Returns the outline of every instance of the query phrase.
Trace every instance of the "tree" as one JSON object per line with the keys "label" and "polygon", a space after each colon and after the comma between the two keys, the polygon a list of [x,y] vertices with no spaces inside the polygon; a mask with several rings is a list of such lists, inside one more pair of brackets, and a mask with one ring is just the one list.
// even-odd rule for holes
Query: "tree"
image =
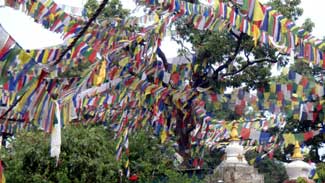
{"label": "tree", "polygon": [[[272,64],[277,63],[281,66],[286,66],[289,61],[288,57],[284,54],[280,53],[275,49],[265,45],[258,46],[251,37],[244,33],[239,32],[230,27],[226,27],[221,31],[199,30],[194,28],[193,21],[185,16],[176,22],[176,34],[173,35],[173,39],[182,45],[184,41],[191,42],[197,59],[192,62],[193,74],[191,82],[192,87],[197,87],[212,88],[211,90],[222,93],[226,87],[236,87],[246,86],[246,90],[259,88],[264,86],[274,79],[271,76],[271,68]],[[288,19],[297,20],[302,15],[303,11],[299,6],[300,0],[287,1],[273,0],[267,4],[281,13]],[[303,26],[308,30],[312,30],[313,24],[309,18]],[[231,114],[233,112],[223,115],[227,119],[235,119],[239,117]],[[229,6],[239,6],[231,1],[226,1]],[[181,53],[187,52],[187,48],[182,48]],[[224,111],[214,111],[216,114],[226,112]]]}
{"label": "tree", "polygon": [[[288,60],[286,56],[281,54],[275,49],[265,46],[256,46],[256,43],[247,35],[231,29],[229,33],[229,28],[220,32],[216,32],[203,31],[195,29],[191,23],[184,24],[186,17],[176,22],[177,28],[177,33],[181,39],[176,41],[180,42],[184,41],[188,41],[193,44],[194,49],[196,52],[197,59],[200,63],[197,62],[192,68],[198,67],[194,72],[191,82],[192,87],[212,87],[214,91],[223,91],[227,86],[236,87],[246,85],[248,89],[254,89],[264,85],[271,80],[271,74],[270,69],[272,64],[276,62],[283,66],[287,64]],[[175,132],[178,137],[178,141],[181,148],[183,148],[178,150],[186,157],[189,153],[185,152],[190,143],[189,138],[190,132],[194,129],[193,116],[185,114],[181,110],[177,110],[177,119]],[[298,7],[300,0],[294,1],[271,1],[270,5],[277,9],[283,14],[289,18],[297,19],[302,13],[302,9]],[[89,1],[86,6],[89,12],[95,7],[96,1]],[[312,26],[311,22],[307,22],[305,26]],[[185,110],[190,111],[191,107],[188,105]],[[103,14],[105,19],[110,14]],[[229,1],[229,5],[236,6]],[[185,126],[185,129],[181,129],[181,126]],[[286,9],[282,8],[286,5]]]}
{"label": "tree", "polygon": [[270,0],[267,4],[271,6],[281,13],[282,14],[287,18],[291,19],[295,21],[303,14],[303,9],[299,7],[301,0]]}
{"label": "tree", "polygon": [[104,129],[102,126],[98,127],[70,126],[72,127],[65,127],[62,132],[62,142],[60,160],[57,167],[55,159],[49,156],[50,143],[50,139],[49,135],[41,131],[35,131],[18,133],[13,140],[10,148],[6,149],[2,149],[1,158],[5,165],[6,176],[7,182],[66,182],[116,182],[119,178],[118,170],[122,168],[122,162],[115,161],[115,141],[108,140],[113,138],[113,134]]}
{"label": "tree", "polygon": [[134,134],[130,138],[130,156],[129,154],[131,173],[138,174],[140,182],[182,182],[186,183],[195,182],[201,182],[198,178],[194,176],[190,179],[187,175],[176,171],[173,160],[175,159],[174,156],[176,152],[172,146],[170,141],[169,144],[158,144],[160,143],[158,138],[148,131],[141,130]]}

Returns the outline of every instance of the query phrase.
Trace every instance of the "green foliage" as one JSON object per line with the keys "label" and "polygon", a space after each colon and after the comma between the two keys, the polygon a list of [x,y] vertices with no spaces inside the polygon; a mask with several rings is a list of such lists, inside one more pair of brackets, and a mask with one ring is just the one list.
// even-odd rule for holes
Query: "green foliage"
{"label": "green foliage", "polygon": [[319,82],[319,80],[321,80],[320,76],[322,75],[323,69],[320,67],[316,66],[310,67],[308,62],[302,59],[295,59],[295,63],[290,66],[290,70],[291,70],[297,73],[309,78],[309,79],[313,81]]}
{"label": "green foliage", "polygon": [[260,174],[261,172],[264,176],[264,182],[267,183],[276,183],[285,181],[288,177],[284,166],[280,163],[273,160],[268,159],[270,158],[265,158],[260,161],[261,162],[256,163],[256,167],[258,170]]}
{"label": "green foliage", "polygon": [[308,17],[302,25],[302,28],[305,28],[303,29],[309,32],[313,32],[312,31],[315,26],[314,22],[311,22],[313,21],[309,18]]}
{"label": "green foliage", "polygon": [[307,183],[307,182],[304,178],[300,177],[298,177],[296,182],[299,183]]}
{"label": "green foliage", "polygon": [[[238,35],[231,31],[229,34],[229,30],[217,31],[209,32],[211,31],[202,31],[194,29],[192,24],[184,18],[176,22],[177,28],[177,32],[182,39],[192,44],[197,55],[197,60],[198,68],[194,73],[193,81],[195,86],[207,87],[211,86],[216,90],[222,90],[229,86],[238,87],[245,83],[250,88],[255,88],[259,86],[263,86],[268,80],[271,74],[270,71],[271,66],[270,62],[259,62],[246,67],[245,66],[254,60],[268,57],[271,60],[276,60],[277,58],[275,50],[263,47],[255,47],[254,43],[250,37],[244,34]],[[242,72],[234,73],[245,67]]]}
{"label": "green foliage", "polygon": [[290,66],[290,70],[291,70],[298,73],[299,74],[306,76],[311,76],[313,72],[312,73],[312,68],[310,67],[309,66],[307,62],[305,62],[301,59],[295,59],[295,64],[293,64]]}
{"label": "green foliage", "polygon": [[83,75],[84,71],[88,69],[90,65],[90,62],[89,62],[84,59],[85,60],[81,63],[72,68],[65,71],[66,72],[58,73],[58,77],[63,78],[80,77]]}
{"label": "green foliage", "polygon": [[[24,132],[17,134],[16,139],[11,143],[12,147],[8,149],[2,149],[1,158],[5,165],[5,175],[8,183],[33,182],[44,182],[49,183],[53,182],[72,183],[101,182],[105,183],[110,182],[117,182],[122,179],[124,183],[128,181],[126,177],[121,178],[118,171],[122,170],[125,172],[124,166],[126,159],[125,152],[121,161],[116,161],[116,140],[114,140],[113,132],[106,130],[101,126],[96,127],[74,126],[66,127],[62,130],[62,142],[60,159],[57,167],[56,160],[50,157],[49,151],[50,149],[50,135],[40,131]],[[173,159],[174,151],[171,146],[159,145],[159,140],[145,131],[130,135],[130,162],[131,174],[136,173],[139,177],[139,182],[182,182],[186,183],[201,182],[195,177],[190,178],[186,175],[176,171],[173,165]]]}
{"label": "green foliage", "polygon": [[282,14],[287,18],[294,20],[297,20],[299,16],[301,16],[303,13],[303,9],[299,7],[301,0],[270,0],[267,4],[271,6]]}
{"label": "green foliage", "polygon": [[209,151],[205,153],[204,159],[206,168],[210,169],[214,169],[215,168],[221,163],[223,158],[225,154],[225,152],[223,150],[219,149],[214,149],[211,151]]}
{"label": "green foliage", "polygon": [[[123,19],[124,18],[129,14],[128,10],[122,8],[122,5],[120,1],[118,0],[113,0],[109,1],[102,13],[99,17],[98,19],[101,21],[106,19],[116,17],[114,18],[119,18]],[[88,0],[85,6],[87,13],[86,12],[87,17],[91,17],[94,12],[95,12],[99,5],[98,1],[96,0]]]}
{"label": "green foliage", "polygon": [[288,177],[285,168],[282,163],[278,162],[273,159],[272,160],[267,157],[262,158],[264,159],[257,158],[262,156],[260,154],[253,150],[246,152],[245,157],[246,158],[248,162],[253,162],[253,161],[250,160],[254,160],[254,163],[255,166],[258,170],[258,172],[264,175],[264,182],[267,183],[275,183],[284,182]]}
{"label": "green foliage", "polygon": [[49,151],[50,149],[50,135],[46,134],[43,132],[24,132],[17,134],[16,138],[12,143],[12,148],[8,149],[2,149],[1,158],[5,164],[6,178],[8,183],[12,182],[16,183],[23,182],[48,182],[72,182],[76,183],[81,182],[115,182],[118,178],[118,172],[122,163],[115,160],[115,143],[112,139],[112,135],[101,127],[94,127],[88,128],[80,126],[82,127],[67,127],[62,130],[62,142],[60,160],[56,168],[56,160],[50,157]]}
{"label": "green foliage", "polygon": [[323,182],[325,182],[325,163],[323,162],[318,164],[317,165],[316,171],[317,173],[319,178],[318,181]]}
{"label": "green foliage", "polygon": [[130,153],[129,157],[130,161],[131,173],[136,173],[139,177],[139,182],[182,182],[186,183],[197,182],[201,182],[195,177],[190,178],[185,174],[177,172],[173,164],[173,157],[175,152],[171,144],[159,145],[159,139],[144,130],[130,136]]}
{"label": "green foliage", "polygon": [[[256,88],[264,85],[271,80],[271,74],[270,69],[273,62],[277,62],[280,66],[284,66],[288,63],[288,59],[286,56],[278,54],[276,50],[269,47],[260,46],[256,46],[252,38],[245,34],[236,32],[228,27],[222,31],[202,31],[193,28],[192,21],[187,19],[188,18],[184,17],[176,22],[177,37],[181,39],[173,38],[178,42],[186,41],[192,43],[195,52],[197,56],[198,69],[194,73],[193,80],[194,86],[208,87],[210,86],[219,91],[223,91],[227,86],[236,87],[242,86],[243,83],[249,88],[255,89]],[[287,18],[296,20],[303,14],[303,9],[299,7],[301,0],[271,0],[267,3]],[[306,31],[311,31],[314,26],[313,22],[308,18],[303,25]],[[186,49],[182,49],[181,53],[186,52]]]}

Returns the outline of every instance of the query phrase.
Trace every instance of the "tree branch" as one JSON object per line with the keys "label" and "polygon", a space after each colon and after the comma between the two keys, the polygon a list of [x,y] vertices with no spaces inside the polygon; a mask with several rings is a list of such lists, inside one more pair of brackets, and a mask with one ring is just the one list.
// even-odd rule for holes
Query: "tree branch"
{"label": "tree branch", "polygon": [[267,57],[265,58],[263,58],[257,59],[251,62],[249,62],[241,68],[236,71],[229,73],[224,74],[222,75],[223,77],[228,76],[234,75],[239,73],[240,72],[241,72],[247,68],[248,67],[257,63],[268,62],[272,63],[276,63],[278,61],[274,60],[271,59]]}
{"label": "tree branch", "polygon": [[245,51],[247,50],[244,50],[244,54],[247,60],[247,62],[250,62],[250,58],[249,57],[254,47],[253,45],[249,50]]}
{"label": "tree branch", "polygon": [[243,33],[239,33],[241,34],[239,35],[237,45],[233,56],[228,58],[228,59],[224,64],[220,66],[215,70],[214,79],[218,79],[219,72],[226,68],[229,68],[227,67],[231,64],[230,63],[234,61],[236,57],[239,53],[240,52],[240,48],[242,41],[243,37]]}
{"label": "tree branch", "polygon": [[[179,40],[172,35],[171,38],[173,40],[178,44],[180,44],[182,49],[186,51],[186,53],[191,53],[191,52],[188,47],[185,46],[183,42],[184,41]],[[188,58],[186,54],[184,54],[185,57],[190,63],[191,61],[192,60]]]}
{"label": "tree branch", "polygon": [[108,0],[103,0],[92,16],[88,21],[86,24],[73,40],[61,53],[59,56],[59,58],[52,64],[52,68],[53,67],[58,64],[69,51],[74,47],[77,42],[86,32],[91,25],[93,23],[103,10],[108,2]]}

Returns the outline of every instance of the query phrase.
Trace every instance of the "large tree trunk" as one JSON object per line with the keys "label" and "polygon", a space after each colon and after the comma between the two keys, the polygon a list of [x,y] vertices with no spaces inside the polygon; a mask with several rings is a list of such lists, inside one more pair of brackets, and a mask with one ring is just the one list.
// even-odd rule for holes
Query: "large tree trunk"
{"label": "large tree trunk", "polygon": [[194,121],[191,114],[191,110],[189,109],[187,113],[185,115],[181,110],[177,109],[176,120],[176,126],[175,133],[177,138],[178,148],[178,153],[184,158],[184,162],[181,164],[187,167],[189,167],[192,165],[189,163],[189,159],[191,158],[191,141],[190,134],[193,129],[194,129],[195,125],[194,126]]}

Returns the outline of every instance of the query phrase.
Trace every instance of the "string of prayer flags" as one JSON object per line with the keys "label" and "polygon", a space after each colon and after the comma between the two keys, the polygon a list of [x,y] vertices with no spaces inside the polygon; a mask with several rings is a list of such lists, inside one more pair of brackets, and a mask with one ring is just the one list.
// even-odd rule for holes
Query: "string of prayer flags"
{"label": "string of prayer flags", "polygon": [[297,133],[295,134],[291,133],[287,133],[283,134],[284,143],[285,147],[289,145],[290,144],[295,144],[296,141],[301,142],[305,142],[320,134],[320,133],[324,133],[320,130],[312,130],[302,133]]}
{"label": "string of prayer flags", "polygon": [[[307,32],[295,25],[293,21],[287,19],[282,15],[277,12],[270,7],[262,4],[257,0],[245,0],[240,4],[240,9],[237,9],[236,6],[231,7],[221,1],[215,1],[215,4],[212,8],[201,4],[194,4],[180,0],[171,1],[165,0],[160,4],[163,4],[165,9],[167,9],[171,12],[175,12],[195,17],[193,19],[194,27],[198,29],[203,29],[203,25],[208,25],[212,26],[221,20],[226,20],[225,24],[231,24],[236,29],[253,37],[254,40],[259,40],[263,44],[268,44],[274,42],[282,44],[283,42],[286,47],[286,50],[280,49],[278,50],[289,54],[293,49],[298,53],[302,53],[301,56],[310,61],[310,63],[322,66],[324,65],[324,54],[321,50],[325,47],[325,43],[320,40],[313,37]],[[145,3],[149,5],[158,7],[159,5],[154,2],[146,1]],[[211,19],[210,17],[215,17],[214,23],[210,23]],[[239,10],[245,13],[243,14],[238,14]],[[298,42],[301,46],[300,47],[296,46]],[[177,15],[173,18],[177,20]],[[209,29],[209,27],[205,26],[204,28]],[[275,46],[273,43],[271,46]]]}

